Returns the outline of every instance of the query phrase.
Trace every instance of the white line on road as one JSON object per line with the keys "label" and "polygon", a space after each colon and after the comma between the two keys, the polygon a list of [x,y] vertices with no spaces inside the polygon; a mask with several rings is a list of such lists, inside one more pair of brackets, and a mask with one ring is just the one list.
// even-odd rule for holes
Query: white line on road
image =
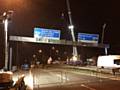
{"label": "white line on road", "polygon": [[86,88],[90,90],[97,90],[95,89],[90,87],[84,84],[81,84],[81,86]]}

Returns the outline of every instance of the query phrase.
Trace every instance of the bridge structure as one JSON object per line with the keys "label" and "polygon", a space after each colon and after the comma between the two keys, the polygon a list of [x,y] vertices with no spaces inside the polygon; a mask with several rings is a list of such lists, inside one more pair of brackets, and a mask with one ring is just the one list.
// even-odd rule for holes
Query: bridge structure
{"label": "bridge structure", "polygon": [[48,40],[40,41],[33,37],[29,37],[15,36],[10,36],[9,39],[11,41],[26,42],[37,43],[50,44],[63,45],[69,45],[76,46],[89,47],[95,47],[109,49],[110,45],[109,44],[97,43],[86,43],[74,41],[62,40]]}

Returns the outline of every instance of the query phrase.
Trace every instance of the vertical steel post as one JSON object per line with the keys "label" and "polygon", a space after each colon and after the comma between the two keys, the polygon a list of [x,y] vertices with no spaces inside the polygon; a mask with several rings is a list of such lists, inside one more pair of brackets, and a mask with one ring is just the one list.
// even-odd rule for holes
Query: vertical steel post
{"label": "vertical steel post", "polygon": [[13,11],[9,10],[11,11],[4,12],[2,17],[3,17],[4,28],[5,36],[5,69],[8,70],[8,26],[9,20],[11,17],[13,13]]}
{"label": "vertical steel post", "polygon": [[[72,18],[70,6],[69,0],[66,0],[68,13],[69,20],[70,24],[70,28],[69,28],[71,31],[72,39],[75,43],[76,40],[75,39],[74,29],[74,26],[72,22]],[[73,46],[73,55],[76,56],[78,55],[77,51],[77,47],[75,46]]]}
{"label": "vertical steel post", "polygon": [[7,17],[4,21],[4,25],[5,37],[5,69],[9,70],[8,69],[8,21]]}
{"label": "vertical steel post", "polygon": [[104,35],[106,24],[105,22],[102,28],[102,35],[101,42],[103,45],[104,41]]}
{"label": "vertical steel post", "polygon": [[[104,23],[102,27],[102,33],[101,40],[101,44],[104,44],[104,36],[106,25],[106,23]],[[105,55],[109,54],[108,53],[106,46],[105,49]]]}
{"label": "vertical steel post", "polygon": [[10,58],[9,69],[12,70],[12,47],[10,47]]}

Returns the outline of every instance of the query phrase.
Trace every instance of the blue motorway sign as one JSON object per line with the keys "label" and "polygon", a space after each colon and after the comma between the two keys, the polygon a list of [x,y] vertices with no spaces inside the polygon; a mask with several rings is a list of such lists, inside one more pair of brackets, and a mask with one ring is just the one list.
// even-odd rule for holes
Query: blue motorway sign
{"label": "blue motorway sign", "polygon": [[41,28],[34,28],[34,38],[39,38],[46,39],[50,39],[59,40],[60,38],[60,30],[49,29]]}
{"label": "blue motorway sign", "polygon": [[97,34],[92,34],[82,33],[78,33],[78,40],[79,42],[92,43],[98,43],[99,39],[99,35]]}

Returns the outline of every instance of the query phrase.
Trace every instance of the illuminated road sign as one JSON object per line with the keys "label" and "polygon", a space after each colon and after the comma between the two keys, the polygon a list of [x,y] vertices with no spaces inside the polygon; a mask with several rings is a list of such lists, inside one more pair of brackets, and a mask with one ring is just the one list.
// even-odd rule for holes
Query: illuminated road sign
{"label": "illuminated road sign", "polygon": [[39,28],[34,28],[34,38],[35,38],[40,41],[44,41],[53,40],[60,40],[60,30],[49,29]]}
{"label": "illuminated road sign", "polygon": [[78,33],[78,42],[91,43],[98,43],[99,39],[99,35],[97,34],[90,34],[82,33]]}

